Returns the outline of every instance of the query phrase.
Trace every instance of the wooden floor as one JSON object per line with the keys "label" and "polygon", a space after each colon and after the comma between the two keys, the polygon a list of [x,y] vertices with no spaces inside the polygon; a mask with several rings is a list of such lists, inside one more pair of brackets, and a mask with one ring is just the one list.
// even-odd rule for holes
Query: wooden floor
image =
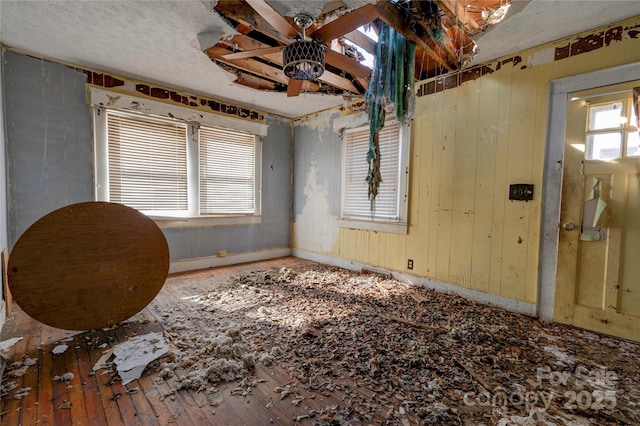
{"label": "wooden floor", "polygon": [[[531,318],[374,274],[349,272],[291,257],[274,260],[170,275],[158,296],[139,314],[113,328],[79,332],[55,329],[27,317],[16,304],[0,335],[0,341],[22,337],[5,354],[7,365],[0,388],[0,424],[5,425],[343,425],[423,425],[563,424],[622,425],[640,424],[640,344],[557,324],[545,324]],[[160,331],[171,348],[170,355],[149,364],[140,378],[124,386],[113,367],[91,371],[105,352],[132,337]],[[226,339],[235,342],[223,347],[248,357],[253,357],[251,365],[225,382],[209,377],[211,364],[223,359],[212,342]],[[69,348],[57,355],[51,350],[62,343]],[[536,402],[524,404],[522,395],[525,391]],[[507,391],[510,399],[495,400]]]}
{"label": "wooden floor", "polygon": [[[171,379],[156,381],[158,374],[155,368],[147,368],[141,378],[123,386],[117,374],[92,373],[92,368],[104,351],[132,336],[161,330],[157,320],[188,314],[168,307],[179,306],[178,301],[204,293],[209,289],[198,286],[197,273],[170,276],[158,297],[133,321],[122,324],[112,329],[83,332],[66,331],[49,327],[30,318],[14,304],[12,316],[4,326],[1,340],[23,337],[7,354],[7,370],[13,362],[35,359],[34,365],[28,368],[23,377],[3,377],[3,385],[10,381],[16,383],[16,389],[1,401],[1,425],[33,425],[37,424],[74,425],[163,425],[167,424],[190,425],[218,424],[225,425],[312,424],[306,418],[296,419],[303,413],[340,403],[342,394],[338,391],[329,396],[312,394],[301,387],[296,388],[296,393],[306,398],[300,405],[293,405],[290,400],[280,401],[274,391],[277,387],[294,386],[297,382],[275,363],[267,367],[256,364],[255,385],[248,394],[243,395],[234,382],[220,385],[214,394],[183,390],[167,396],[174,384]],[[300,263],[294,257],[279,260],[215,269],[215,279],[223,280],[230,275],[259,268],[271,268]],[[66,344],[69,348],[62,354],[53,354],[51,349],[60,344]],[[70,372],[75,377],[67,382],[52,379]],[[28,389],[22,399],[12,397],[21,389]],[[211,270],[204,272],[211,278]]]}

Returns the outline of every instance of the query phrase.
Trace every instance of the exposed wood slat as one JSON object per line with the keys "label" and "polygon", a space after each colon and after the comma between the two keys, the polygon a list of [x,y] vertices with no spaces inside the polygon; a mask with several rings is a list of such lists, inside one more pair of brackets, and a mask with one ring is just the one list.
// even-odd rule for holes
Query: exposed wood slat
{"label": "exposed wood slat", "polygon": [[[251,59],[242,59],[229,61],[223,56],[229,51],[224,48],[218,46],[214,46],[206,51],[211,58],[219,60],[230,65],[287,85],[289,80],[279,68],[275,68],[258,61]],[[359,91],[352,81],[326,70],[318,80],[340,89],[355,93],[359,93]],[[270,53],[261,57],[279,66],[283,65],[281,53]],[[317,83],[305,81],[301,89],[306,92],[315,92],[319,90]],[[246,42],[250,45],[255,45],[255,43],[248,42],[249,37],[245,36],[235,36],[232,40],[237,40],[238,48]]]}
{"label": "exposed wood slat", "polygon": [[303,80],[299,80],[290,78],[288,82],[287,92],[287,96],[290,97],[294,97],[299,95],[303,85]]}
{"label": "exposed wood slat", "polygon": [[399,10],[390,2],[381,0],[375,6],[381,19],[388,25],[392,27],[406,38],[414,43],[440,64],[448,70],[452,70],[457,67],[448,59],[446,52],[431,39],[424,40],[418,37],[412,29],[407,27]]}
{"label": "exposed wood slat", "polygon": [[264,0],[247,0],[247,3],[267,21],[273,28],[286,37],[293,38],[299,35],[297,31],[289,24],[287,20],[283,17]]}
{"label": "exposed wood slat", "polygon": [[265,47],[251,50],[247,50],[239,52],[225,54],[223,57],[228,60],[234,60],[239,59],[250,58],[258,56],[262,56],[273,53],[277,53],[281,51],[284,46],[277,46],[275,47]]}
{"label": "exposed wood slat", "polygon": [[457,1],[451,0],[439,0],[437,3],[446,15],[447,15],[452,19],[461,21],[464,25],[468,31],[474,30],[480,27],[480,26],[467,12],[465,8],[462,3]]}
{"label": "exposed wood slat", "polygon": [[371,69],[348,57],[340,53],[334,51],[330,49],[326,49],[325,54],[325,61],[330,64],[351,74],[357,77],[365,77],[371,73]]}
{"label": "exposed wood slat", "polygon": [[342,36],[355,30],[361,26],[366,24],[379,17],[375,6],[371,4],[367,4],[321,27],[317,30],[309,34],[312,38],[317,39],[326,44],[330,43],[334,39]]}
{"label": "exposed wood slat", "polygon": [[[224,55],[224,59],[241,59],[245,57],[253,57],[252,52],[260,52],[259,56],[279,66],[283,66],[282,55],[279,51],[281,47],[270,47],[247,36],[241,35],[236,35],[231,40],[220,43],[232,47],[236,47],[244,51],[242,52]],[[327,49],[325,58],[326,62],[338,68],[343,69],[357,77],[365,77],[371,73],[370,69],[354,60],[339,53]],[[330,72],[325,70],[325,73],[318,79],[347,91],[357,92],[350,81]],[[273,53],[274,49],[276,53]]]}
{"label": "exposed wood slat", "polygon": [[239,23],[240,28],[235,27],[242,34],[247,34],[253,30],[266,35],[278,41],[279,43],[286,44],[291,41],[288,37],[275,30],[269,23],[252,8],[247,6],[247,1],[229,0],[218,1],[214,9],[219,13]]}
{"label": "exposed wood slat", "polygon": [[272,91],[276,90],[276,84],[268,80],[263,79],[259,77],[237,70],[236,73],[237,78],[236,78],[235,82],[255,89],[268,90]]}
{"label": "exposed wood slat", "polygon": [[375,56],[377,52],[377,43],[373,40],[358,30],[354,30],[344,35],[344,39],[345,38],[358,46],[362,48],[370,54]]}
{"label": "exposed wood slat", "polygon": [[[282,70],[252,59],[247,59],[229,60],[224,57],[229,51],[222,47],[214,46],[205,51],[210,58],[235,67],[251,73],[256,74],[274,81],[284,84],[288,84],[288,77],[286,77]],[[309,82],[305,82],[302,90],[315,92],[319,90],[319,86],[315,83]]]}

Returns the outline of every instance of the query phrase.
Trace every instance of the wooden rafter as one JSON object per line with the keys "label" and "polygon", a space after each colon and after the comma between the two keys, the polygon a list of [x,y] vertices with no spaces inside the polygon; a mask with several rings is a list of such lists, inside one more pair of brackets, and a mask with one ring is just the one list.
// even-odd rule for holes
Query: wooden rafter
{"label": "wooden rafter", "polygon": [[437,3],[441,10],[447,15],[455,22],[458,21],[462,22],[468,32],[478,29],[480,26],[467,12],[465,8],[461,2],[454,0],[438,0]]}
{"label": "wooden rafter", "polygon": [[289,38],[295,38],[300,34],[291,26],[287,20],[283,17],[264,0],[247,0],[247,3],[261,16],[279,33]]}
{"label": "wooden rafter", "polygon": [[247,6],[246,1],[234,0],[218,1],[214,9],[222,16],[237,22],[236,28],[242,34],[247,34],[251,31],[255,31],[264,34],[272,39],[277,40],[279,44],[286,44],[291,40],[279,33],[263,18],[251,8]]}
{"label": "wooden rafter", "polygon": [[[281,69],[274,67],[253,59],[243,59],[229,60],[224,58],[225,53],[226,55],[230,51],[222,47],[214,46],[204,51],[210,58],[220,62],[248,72],[280,83],[286,85],[288,84],[288,78]],[[316,83],[306,81],[303,85],[303,90],[315,92],[319,90],[319,85]]]}
{"label": "wooden rafter", "polygon": [[344,38],[350,41],[358,46],[362,48],[369,53],[375,56],[377,52],[377,43],[367,36],[361,32],[357,30],[344,34]]}
{"label": "wooden rafter", "polygon": [[390,2],[383,0],[379,0],[375,6],[380,16],[380,19],[388,25],[392,27],[406,38],[414,43],[429,55],[437,62],[448,70],[453,70],[457,68],[454,61],[452,61],[446,51],[430,38],[426,39],[419,38],[412,29],[406,23],[401,11]]}
{"label": "wooden rafter", "polygon": [[[247,71],[262,75],[265,71],[265,67],[274,69],[278,69],[267,65],[259,61],[253,60],[248,60],[252,62],[245,62],[249,59],[244,59],[242,63],[240,60],[229,60],[222,57],[231,52],[223,47],[219,47],[220,50],[211,51],[217,56],[214,57],[209,54],[210,49],[207,50],[207,54],[213,59],[217,60],[222,59],[221,62],[226,63],[232,66],[243,64],[246,67],[257,67],[255,71],[246,68]],[[360,90],[348,79],[326,70],[319,80],[336,88],[354,93],[360,93]],[[237,35],[218,44],[228,47],[235,47],[241,50],[250,50],[268,47],[268,45],[259,42],[247,36],[241,35]],[[281,68],[283,64],[281,53],[271,53],[259,56]],[[285,82],[276,80],[284,84],[288,84],[288,78],[280,71]],[[309,91],[307,85],[302,86],[303,91]],[[273,70],[268,70],[271,76]]]}

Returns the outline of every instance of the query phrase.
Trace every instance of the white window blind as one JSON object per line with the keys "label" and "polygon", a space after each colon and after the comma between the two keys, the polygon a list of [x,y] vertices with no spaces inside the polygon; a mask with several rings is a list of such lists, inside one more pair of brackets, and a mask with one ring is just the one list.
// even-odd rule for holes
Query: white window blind
{"label": "white window blind", "polygon": [[200,214],[253,214],[256,210],[256,178],[255,174],[256,168],[255,160],[256,156],[256,137],[252,134],[217,128],[201,127],[200,132],[199,174],[200,182]]}
{"label": "white window blind", "polygon": [[158,120],[114,111],[108,111],[107,120],[109,175],[109,201],[121,203],[146,213],[161,212],[186,212],[188,208],[186,132],[186,124]]}
{"label": "white window blind", "polygon": [[369,219],[385,221],[400,221],[399,179],[400,173],[400,125],[396,122],[386,123],[380,132],[379,137],[382,181],[378,189],[378,194],[375,199],[373,212],[371,208],[371,203],[368,198],[368,184],[366,180],[368,169],[367,154],[369,147],[369,127],[345,132],[345,167],[343,191],[343,217],[357,219]]}

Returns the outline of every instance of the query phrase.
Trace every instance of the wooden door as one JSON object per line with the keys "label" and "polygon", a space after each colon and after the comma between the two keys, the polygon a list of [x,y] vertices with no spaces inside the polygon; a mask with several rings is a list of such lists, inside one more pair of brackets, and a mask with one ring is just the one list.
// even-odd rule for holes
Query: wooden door
{"label": "wooden door", "polygon": [[[600,332],[640,341],[640,141],[636,114],[633,107],[633,88],[640,85],[640,81],[570,95],[567,117],[563,178],[555,310],[554,316],[557,321]],[[606,203],[603,213],[594,224],[590,222],[595,219],[584,202],[593,203],[596,197]]]}

